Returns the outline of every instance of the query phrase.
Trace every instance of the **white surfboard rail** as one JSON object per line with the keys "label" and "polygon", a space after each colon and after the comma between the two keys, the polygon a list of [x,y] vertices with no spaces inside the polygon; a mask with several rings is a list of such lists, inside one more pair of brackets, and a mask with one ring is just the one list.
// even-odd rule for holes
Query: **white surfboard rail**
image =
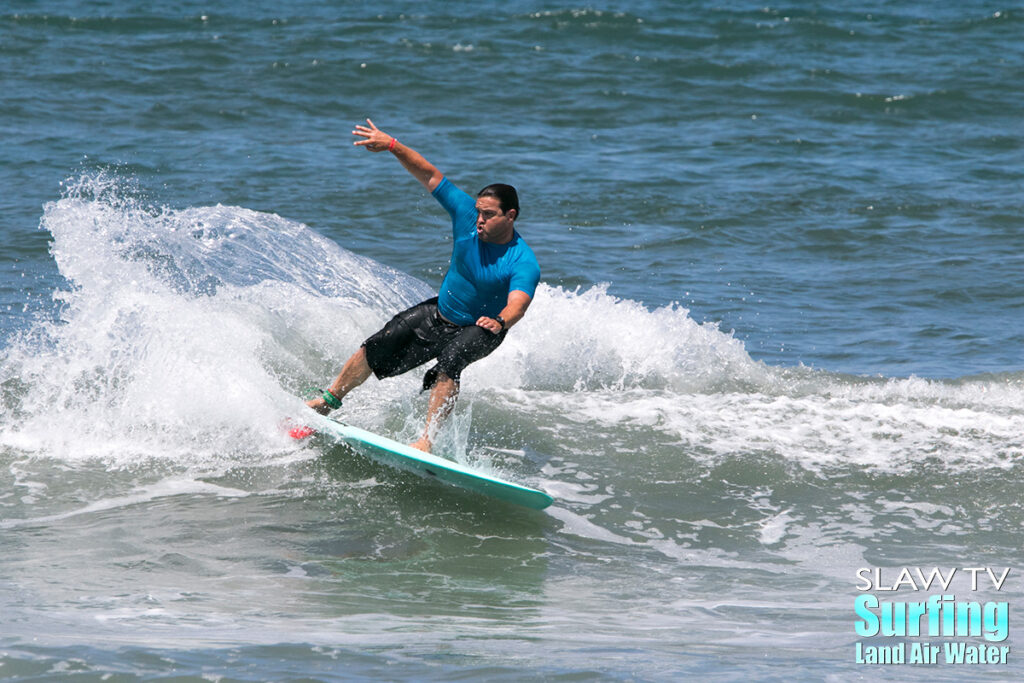
{"label": "white surfboard rail", "polygon": [[383,464],[434,478],[455,486],[540,511],[553,503],[552,497],[541,491],[501,479],[449,460],[418,450],[389,438],[330,418],[317,421],[318,430],[327,433],[361,453]]}

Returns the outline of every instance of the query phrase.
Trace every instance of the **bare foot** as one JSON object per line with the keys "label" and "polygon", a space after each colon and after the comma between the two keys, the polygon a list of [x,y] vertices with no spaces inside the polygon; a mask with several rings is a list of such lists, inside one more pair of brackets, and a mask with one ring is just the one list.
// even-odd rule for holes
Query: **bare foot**
{"label": "bare foot", "polygon": [[322,398],[315,398],[306,402],[306,405],[321,415],[328,415],[331,411],[331,409]]}
{"label": "bare foot", "polygon": [[409,444],[410,447],[427,453],[431,453],[431,445],[430,441],[425,438],[421,438],[413,443]]}

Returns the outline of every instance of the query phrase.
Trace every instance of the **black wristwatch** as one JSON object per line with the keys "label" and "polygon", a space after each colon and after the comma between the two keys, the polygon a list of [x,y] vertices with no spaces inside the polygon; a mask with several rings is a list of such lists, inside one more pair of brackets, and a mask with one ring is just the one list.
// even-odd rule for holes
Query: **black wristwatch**
{"label": "black wristwatch", "polygon": [[500,324],[502,330],[503,330],[507,329],[507,325],[506,322],[501,315],[497,315],[494,319]]}

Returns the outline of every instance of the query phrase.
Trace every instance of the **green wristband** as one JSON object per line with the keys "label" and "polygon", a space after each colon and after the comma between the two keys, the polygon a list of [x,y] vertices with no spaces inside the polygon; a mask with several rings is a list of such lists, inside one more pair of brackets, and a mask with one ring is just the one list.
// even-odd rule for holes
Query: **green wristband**
{"label": "green wristband", "polygon": [[325,402],[330,408],[335,410],[340,408],[342,405],[342,401],[338,397],[328,390],[323,390],[322,397]]}

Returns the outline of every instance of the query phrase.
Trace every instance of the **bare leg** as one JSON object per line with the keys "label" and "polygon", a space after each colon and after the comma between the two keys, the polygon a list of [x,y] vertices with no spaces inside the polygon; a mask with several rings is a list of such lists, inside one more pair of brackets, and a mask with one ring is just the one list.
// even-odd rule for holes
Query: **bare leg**
{"label": "bare leg", "polygon": [[[372,373],[366,359],[365,348],[360,347],[346,362],[337,377],[328,389],[340,399],[352,390],[363,383]],[[331,410],[322,397],[318,397],[307,401],[307,405],[317,412],[324,415],[328,414]]]}
{"label": "bare leg", "polygon": [[428,407],[428,412],[423,436],[409,446],[430,453],[432,445],[432,441],[444,420],[449,416],[455,404],[459,389],[459,382],[441,373],[431,391]]}

